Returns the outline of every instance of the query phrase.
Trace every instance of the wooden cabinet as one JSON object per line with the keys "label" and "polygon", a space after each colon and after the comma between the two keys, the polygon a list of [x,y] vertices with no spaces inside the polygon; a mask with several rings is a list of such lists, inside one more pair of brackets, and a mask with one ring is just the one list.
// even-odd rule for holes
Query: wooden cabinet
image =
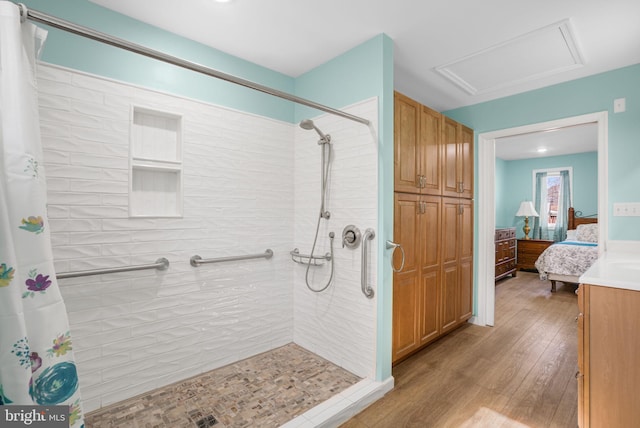
{"label": "wooden cabinet", "polygon": [[[400,360],[465,322],[472,316],[473,238],[473,201],[464,199],[401,193],[395,192],[394,240],[402,245],[405,251],[405,268],[400,272],[394,274],[393,309],[393,363]],[[394,266],[400,266],[400,251],[394,255]]]}
{"label": "wooden cabinet", "polygon": [[[439,197],[400,193],[396,193],[394,215],[394,240],[402,244],[405,254],[405,264],[403,270],[394,274],[393,303],[393,361],[399,360],[437,337],[439,333],[439,313],[438,309],[440,278],[440,254],[438,246],[440,232],[441,202]],[[394,266],[400,266],[401,255],[398,250],[394,255]]]}
{"label": "wooden cabinet", "polygon": [[495,230],[495,279],[496,281],[509,275],[516,276],[516,235],[515,228],[500,228]]}
{"label": "wooden cabinet", "polygon": [[554,243],[554,240],[545,240],[531,239],[527,240],[523,239],[517,239],[517,263],[516,265],[519,270],[525,269],[530,270],[535,270],[535,262],[545,249]]}
{"label": "wooden cabinet", "polygon": [[473,145],[474,141],[473,130],[443,115],[442,146],[443,144],[443,175],[442,194],[446,196],[469,198],[473,198]]}
{"label": "wooden cabinet", "polygon": [[640,323],[640,292],[630,290],[608,287],[581,284],[578,291],[578,373],[576,377],[578,381],[578,425],[582,428],[597,427],[617,428],[636,427],[640,426],[640,408],[635,391],[640,383],[640,366],[637,361],[637,357],[640,353],[640,337],[637,332],[637,328]]}
{"label": "wooden cabinet", "polygon": [[396,92],[394,98],[394,191],[402,192],[441,195],[442,148],[441,139],[442,115],[435,111],[401,94]]}
{"label": "wooden cabinet", "polygon": [[[394,274],[393,331],[392,359],[395,363],[468,320],[472,316],[473,266],[473,131],[408,97],[396,92],[394,96],[394,184],[395,196],[394,241],[402,245],[406,256],[404,270]],[[443,187],[450,172],[453,190],[447,192]],[[394,253],[394,266],[400,266],[400,251]]]}

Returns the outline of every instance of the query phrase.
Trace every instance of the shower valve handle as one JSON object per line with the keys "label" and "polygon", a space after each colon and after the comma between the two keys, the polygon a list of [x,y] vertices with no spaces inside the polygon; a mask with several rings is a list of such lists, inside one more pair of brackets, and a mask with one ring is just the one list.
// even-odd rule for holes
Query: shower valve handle
{"label": "shower valve handle", "polygon": [[354,243],[356,239],[356,235],[354,231],[351,230],[346,232],[344,237],[343,246],[343,248],[345,244],[352,244]]}
{"label": "shower valve handle", "polygon": [[347,225],[344,229],[342,233],[342,248],[347,247],[353,249],[357,248],[360,243],[361,239],[361,232],[356,226],[352,225]]}

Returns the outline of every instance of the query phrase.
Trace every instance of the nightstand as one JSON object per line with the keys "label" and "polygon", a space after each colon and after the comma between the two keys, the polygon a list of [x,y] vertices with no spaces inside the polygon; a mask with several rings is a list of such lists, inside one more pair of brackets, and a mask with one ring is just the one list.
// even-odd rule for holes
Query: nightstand
{"label": "nightstand", "polygon": [[527,240],[523,239],[517,239],[517,270],[535,270],[535,262],[543,251],[555,242],[552,240],[547,240],[531,239]]}

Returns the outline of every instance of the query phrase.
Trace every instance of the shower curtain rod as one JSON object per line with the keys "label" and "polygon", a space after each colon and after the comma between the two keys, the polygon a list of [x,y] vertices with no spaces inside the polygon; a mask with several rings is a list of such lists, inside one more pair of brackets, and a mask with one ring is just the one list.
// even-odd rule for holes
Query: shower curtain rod
{"label": "shower curtain rod", "polygon": [[367,125],[371,124],[369,120],[278,90],[247,80],[192,62],[179,58],[115,37],[64,20],[26,7],[19,3],[21,16],[36,22],[48,25],[55,28],[126,50],[203,74],[258,91],[313,108]]}

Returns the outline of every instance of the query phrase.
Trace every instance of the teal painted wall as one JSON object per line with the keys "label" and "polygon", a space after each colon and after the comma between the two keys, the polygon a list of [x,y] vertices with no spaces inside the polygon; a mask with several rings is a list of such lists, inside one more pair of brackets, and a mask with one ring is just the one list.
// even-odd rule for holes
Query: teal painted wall
{"label": "teal painted wall", "polygon": [[507,179],[507,162],[496,157],[495,164],[495,202],[496,228],[510,227],[514,226],[508,221],[508,217],[506,214],[505,205],[507,205],[504,200],[508,195],[506,191]]}
{"label": "teal painted wall", "polygon": [[[390,253],[383,245],[387,239],[393,241],[393,50],[393,42],[388,36],[381,34],[301,76],[296,79],[295,84],[296,95],[336,108],[340,108],[362,100],[377,97],[379,110],[378,117],[379,128],[375,136],[378,140],[379,206],[379,214],[376,240],[378,247],[378,293],[377,297],[378,309],[377,364],[376,379],[380,381],[391,377],[392,273],[390,267]],[[302,105],[296,105],[295,112],[296,121],[319,115],[318,111]]]}
{"label": "teal painted wall", "polygon": [[[640,134],[640,64],[631,66],[517,95],[448,111],[445,114],[475,129],[477,149],[477,135],[481,133],[603,111],[608,111],[608,196],[609,240],[640,240],[640,217],[614,217],[612,212],[613,202],[640,202],[640,145],[638,141]],[[618,98],[626,98],[626,112],[613,114],[613,101]],[[476,191],[476,198],[481,197]]]}
{"label": "teal painted wall", "polygon": [[571,155],[508,161],[500,161],[501,167],[498,174],[498,162],[496,162],[496,183],[501,182],[500,188],[496,184],[496,225],[511,227],[515,226],[517,238],[521,238],[525,234],[522,230],[524,223],[523,218],[514,216],[523,200],[533,200],[533,170],[539,169],[563,167],[573,167],[573,205],[576,210],[582,211],[583,215],[597,214],[597,158],[597,152],[591,152]]}
{"label": "teal painted wall", "polygon": [[[294,122],[294,104],[288,101],[152,59],[46,26],[49,31],[41,59],[46,62],[158,90],[289,122]],[[146,47],[292,94],[295,82],[293,78],[182,37],[130,18],[85,0],[23,0],[27,7]]]}

